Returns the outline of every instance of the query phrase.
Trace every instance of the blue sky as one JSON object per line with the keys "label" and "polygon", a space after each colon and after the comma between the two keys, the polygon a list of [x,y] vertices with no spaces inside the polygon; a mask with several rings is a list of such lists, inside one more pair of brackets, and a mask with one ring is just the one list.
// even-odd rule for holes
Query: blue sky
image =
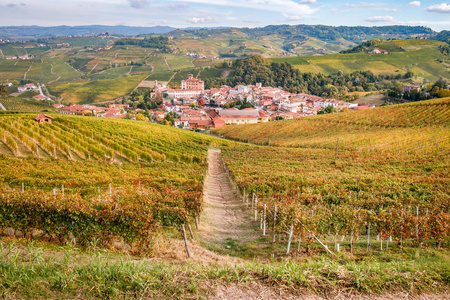
{"label": "blue sky", "polygon": [[403,0],[390,1],[312,0],[176,0],[162,1],[158,0],[0,0],[0,26],[25,25],[53,26],[60,25],[89,25],[93,24],[114,25],[146,26],[165,25],[179,28],[190,27],[213,27],[222,26],[245,27],[261,27],[266,25],[287,24],[320,24],[337,26],[341,25],[354,26],[413,25],[422,25],[430,27],[436,31],[445,30],[450,30],[450,2],[444,2],[440,0],[425,0],[421,1]]}

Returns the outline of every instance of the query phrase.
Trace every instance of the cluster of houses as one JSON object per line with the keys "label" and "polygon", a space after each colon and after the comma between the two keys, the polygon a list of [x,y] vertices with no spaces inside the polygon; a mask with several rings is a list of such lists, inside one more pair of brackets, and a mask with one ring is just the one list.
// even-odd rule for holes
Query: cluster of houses
{"label": "cluster of houses", "polygon": [[374,49],[368,53],[372,54],[388,54],[390,53],[386,50],[376,48]]}
{"label": "cluster of houses", "polygon": [[73,115],[86,115],[99,117],[110,118],[123,118],[127,114],[126,110],[129,106],[125,104],[112,104],[107,107],[99,107],[91,105],[80,105],[72,104],[68,106],[65,106],[61,104],[55,104],[54,107],[59,110],[60,114]]}
{"label": "cluster of houses", "polygon": [[27,60],[35,58],[35,55],[31,54],[24,54],[26,55],[18,56],[6,56],[5,59],[9,60],[18,59],[23,60]]}
{"label": "cluster of houses", "polygon": [[206,55],[194,53],[190,53],[188,52],[184,54],[186,55],[186,56],[199,59],[214,59],[219,57],[212,55]]}
{"label": "cluster of houses", "polygon": [[[182,81],[180,89],[172,89],[165,85],[156,83],[152,96],[159,94],[164,99],[162,105],[164,112],[156,115],[156,119],[163,119],[165,114],[171,112],[181,116],[175,120],[175,127],[189,129],[200,129],[215,128],[226,125],[252,124],[271,120],[299,118],[314,115],[330,105],[340,111],[345,108],[349,110],[357,110],[370,108],[374,106],[363,106],[334,99],[329,99],[307,94],[292,94],[279,88],[265,87],[260,84],[253,85],[223,86],[219,88],[204,89],[204,82],[190,75]],[[255,108],[246,108],[242,110],[235,108],[228,108],[238,101],[250,103]],[[192,109],[192,106],[203,106],[199,109]]]}

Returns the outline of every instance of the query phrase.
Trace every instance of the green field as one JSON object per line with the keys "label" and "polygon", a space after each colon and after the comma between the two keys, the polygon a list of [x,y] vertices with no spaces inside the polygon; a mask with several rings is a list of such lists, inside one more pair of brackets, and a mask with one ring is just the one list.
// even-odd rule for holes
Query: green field
{"label": "green field", "polygon": [[448,67],[442,62],[448,61],[448,57],[444,56],[436,46],[441,44],[440,42],[423,40],[394,41],[394,42],[405,46],[406,52],[392,52],[387,55],[374,55],[362,53],[328,55],[324,56],[293,57],[281,58],[272,58],[271,60],[275,62],[286,62],[290,63],[303,72],[309,72],[329,74],[334,74],[340,71],[346,73],[350,73],[354,71],[365,70],[372,71],[375,75],[390,74],[403,74],[409,71],[413,71],[418,82],[425,80],[432,83],[441,77],[450,78],[450,72]]}
{"label": "green field", "polygon": [[[148,76],[148,80],[168,81],[176,71],[173,81],[178,83],[190,73],[204,80],[221,76],[222,70],[213,67],[224,60],[194,59],[182,54],[186,51],[200,53],[205,55],[233,51],[245,45],[245,49],[241,51],[239,55],[263,54],[267,59],[277,62],[287,62],[292,64],[302,72],[333,74],[339,72],[350,73],[354,71],[369,70],[376,74],[405,74],[408,70],[415,73],[414,81],[418,83],[433,82],[440,78],[450,78],[449,59],[436,48],[443,43],[431,40],[402,40],[386,41],[372,48],[378,47],[390,51],[390,55],[372,55],[361,53],[347,54],[317,55],[317,49],[326,47],[325,53],[334,53],[343,48],[353,46],[348,41],[340,40],[326,43],[318,39],[311,38],[302,42],[295,51],[313,56],[279,57],[283,50],[283,40],[277,35],[262,36],[256,39],[250,38],[240,31],[226,31],[206,38],[199,38],[192,36],[178,37],[171,43],[180,49],[181,54],[162,53],[154,49],[131,46],[117,46],[109,50],[96,51],[97,47],[106,45],[108,41],[93,37],[79,38],[57,38],[54,43],[71,43],[70,49],[39,47],[32,43],[21,45],[0,45],[0,48],[5,56],[32,53],[38,57],[31,60],[8,60],[0,59],[0,81],[28,79],[44,84],[59,98],[69,95],[64,101],[68,100],[80,103],[109,100],[125,95],[118,92],[105,91],[101,83],[97,85],[92,82],[100,80],[119,80],[117,84],[119,88],[111,88],[125,93],[135,88],[135,86],[123,87],[128,83],[134,85],[136,81],[127,77]],[[89,46],[95,50],[88,50]]]}
{"label": "green field", "polygon": [[27,99],[16,97],[5,97],[7,98],[2,97],[1,99],[0,97],[0,102],[9,112],[9,110],[20,111],[49,111],[51,112],[56,110],[50,105],[50,104],[32,99]]}
{"label": "green field", "polygon": [[147,76],[145,75],[136,75],[115,79],[109,79],[90,81],[82,81],[74,83],[68,83],[56,85],[52,85],[47,87],[52,95],[54,95],[63,100],[63,103],[92,103],[113,100],[129,93]]}

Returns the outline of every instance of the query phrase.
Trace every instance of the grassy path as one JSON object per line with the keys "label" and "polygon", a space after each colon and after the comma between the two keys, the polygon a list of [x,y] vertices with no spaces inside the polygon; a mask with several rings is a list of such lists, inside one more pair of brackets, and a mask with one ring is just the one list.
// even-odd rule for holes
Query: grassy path
{"label": "grassy path", "polygon": [[239,249],[244,251],[243,244],[259,238],[256,227],[249,218],[249,214],[244,203],[237,197],[231,183],[228,175],[224,168],[220,150],[209,149],[209,165],[204,188],[204,210],[202,216],[202,221],[199,227],[199,237],[206,247],[224,254],[230,254]]}

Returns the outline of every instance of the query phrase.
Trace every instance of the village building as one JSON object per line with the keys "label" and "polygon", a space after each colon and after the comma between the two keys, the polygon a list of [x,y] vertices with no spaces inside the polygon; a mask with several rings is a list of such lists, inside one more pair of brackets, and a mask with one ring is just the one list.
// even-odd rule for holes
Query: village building
{"label": "village building", "polygon": [[18,92],[20,93],[28,91],[34,91],[38,90],[38,87],[33,84],[34,83],[30,83],[28,84],[27,84],[23,86],[19,86],[18,88]]}
{"label": "village building", "polygon": [[41,101],[44,100],[51,100],[51,98],[43,95],[42,94],[38,94],[40,95],[33,96],[33,99]]}
{"label": "village building", "polygon": [[410,92],[414,90],[417,90],[415,91],[420,92],[421,88],[420,86],[416,85],[403,85],[403,90],[404,94],[406,92]]}
{"label": "village building", "polygon": [[250,108],[239,110],[235,108],[231,108],[231,109],[224,110],[220,110],[219,113],[220,118],[224,120],[226,125],[235,125],[250,124],[254,124],[258,123],[259,114],[258,110]]}
{"label": "village building", "polygon": [[54,118],[48,115],[44,114],[39,114],[39,115],[35,117],[35,121],[36,121],[41,124],[44,123],[50,123],[51,125],[53,118],[54,120]]}
{"label": "village building", "polygon": [[193,77],[193,74],[189,74],[187,78],[186,79],[181,81],[181,89],[186,90],[199,90],[203,91],[204,89],[204,81],[202,81],[199,79]]}
{"label": "village building", "polygon": [[385,50],[376,48],[377,49],[374,49],[370,52],[368,53],[375,54],[389,54],[389,52]]}

